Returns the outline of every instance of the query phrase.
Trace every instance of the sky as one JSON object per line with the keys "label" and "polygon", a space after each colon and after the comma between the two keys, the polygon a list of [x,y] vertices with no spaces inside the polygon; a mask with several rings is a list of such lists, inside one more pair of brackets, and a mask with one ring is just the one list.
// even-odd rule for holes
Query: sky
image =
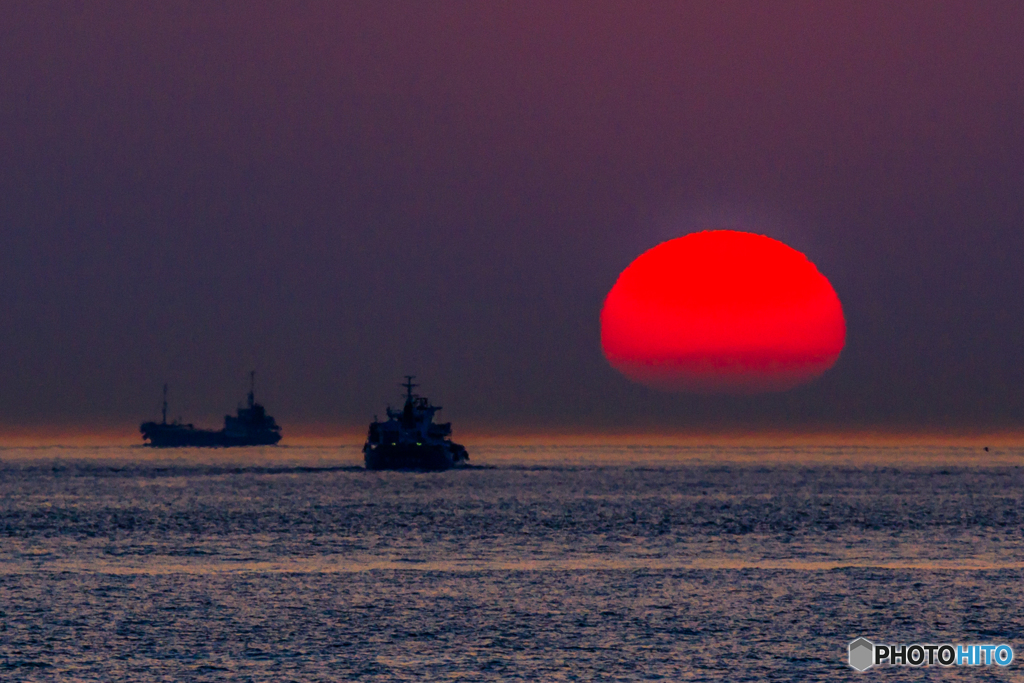
{"label": "sky", "polygon": [[[257,371],[257,396],[288,430],[361,428],[389,402],[399,402],[401,376],[412,373],[457,428],[499,431],[902,430],[1016,430],[1024,421],[1024,13],[1016,1],[700,2],[381,2],[54,2],[0,5],[0,428],[133,428],[159,415],[161,384],[170,383],[171,416],[212,426],[244,397],[250,368]],[[696,231],[724,227],[769,235],[804,253],[833,284],[847,317],[847,344],[835,366],[816,382],[790,392],[742,398],[661,393],[626,381],[601,356],[599,317],[604,297],[628,263],[655,244]]]}

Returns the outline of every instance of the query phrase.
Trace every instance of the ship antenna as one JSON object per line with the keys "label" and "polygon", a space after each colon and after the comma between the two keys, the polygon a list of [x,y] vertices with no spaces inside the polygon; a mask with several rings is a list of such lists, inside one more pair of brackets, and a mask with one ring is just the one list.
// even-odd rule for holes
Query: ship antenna
{"label": "ship antenna", "polygon": [[163,386],[163,392],[162,415],[162,424],[167,424],[166,420],[168,403],[167,401],[168,386],[166,382]]}
{"label": "ship antenna", "polygon": [[420,386],[412,382],[415,376],[406,376],[407,381],[401,385],[407,389],[407,401],[411,402],[413,397],[412,390],[415,387]]}
{"label": "ship antenna", "polygon": [[250,373],[250,391],[248,395],[248,407],[253,409],[254,403],[254,382],[255,372],[253,369]]}

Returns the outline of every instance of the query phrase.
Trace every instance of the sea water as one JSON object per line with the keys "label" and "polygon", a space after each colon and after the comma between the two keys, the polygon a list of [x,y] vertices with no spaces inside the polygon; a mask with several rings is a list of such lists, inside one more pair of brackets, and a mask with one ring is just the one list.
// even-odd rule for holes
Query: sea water
{"label": "sea water", "polygon": [[[959,677],[1024,681],[1024,450],[963,448],[493,447],[471,449],[473,467],[441,473],[365,472],[356,447],[154,451],[140,448],[0,449],[0,681],[338,681],[820,680],[880,676],[888,681]],[[847,665],[847,644],[861,635],[879,643],[1008,643],[1019,657],[1007,668],[891,668],[858,674]]]}

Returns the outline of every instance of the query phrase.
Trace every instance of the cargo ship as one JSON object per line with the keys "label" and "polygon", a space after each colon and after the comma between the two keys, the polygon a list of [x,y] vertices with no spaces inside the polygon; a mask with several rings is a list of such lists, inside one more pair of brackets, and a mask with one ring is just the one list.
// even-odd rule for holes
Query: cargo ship
{"label": "cargo ship", "polygon": [[370,470],[445,470],[468,463],[469,457],[465,448],[451,440],[451,423],[433,423],[434,416],[442,407],[432,405],[427,398],[415,394],[411,391],[419,385],[413,383],[414,376],[406,376],[406,382],[401,384],[406,390],[404,406],[400,411],[387,407],[387,421],[380,421],[375,417],[369,428],[368,436],[363,449],[365,466]]}
{"label": "cargo ship", "polygon": [[215,430],[197,428],[190,424],[183,424],[178,421],[167,423],[167,384],[163,388],[162,422],[144,422],[139,426],[146,446],[163,448],[174,447],[227,447],[273,445],[281,440],[281,429],[271,416],[267,414],[263,406],[254,400],[254,371],[250,376],[250,389],[245,407],[239,407],[235,416],[225,415],[223,429]]}

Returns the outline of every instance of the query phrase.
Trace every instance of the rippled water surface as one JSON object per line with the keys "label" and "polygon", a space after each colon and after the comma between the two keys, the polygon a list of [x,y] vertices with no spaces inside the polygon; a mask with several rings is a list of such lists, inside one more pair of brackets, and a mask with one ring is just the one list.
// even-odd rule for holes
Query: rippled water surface
{"label": "rippled water surface", "polygon": [[0,449],[0,680],[22,681],[647,680],[817,680],[871,676],[894,680],[953,678],[1024,681],[1021,664],[970,670],[884,668],[857,675],[846,664],[846,643],[862,634],[879,642],[1007,642],[1024,659],[1024,451],[957,448],[757,448],[493,447],[472,449],[474,468],[440,473],[365,472],[354,447],[155,451],[138,448]]}

